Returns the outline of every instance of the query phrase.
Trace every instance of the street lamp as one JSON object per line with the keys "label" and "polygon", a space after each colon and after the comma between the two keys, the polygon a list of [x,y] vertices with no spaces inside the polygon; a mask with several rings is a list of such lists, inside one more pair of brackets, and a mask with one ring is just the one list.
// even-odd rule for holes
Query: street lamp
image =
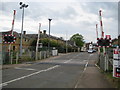
{"label": "street lamp", "polygon": [[50,30],[51,20],[53,19],[48,19],[49,21],[49,40],[48,44],[49,54],[50,56]]}
{"label": "street lamp", "polygon": [[23,31],[23,27],[24,17],[24,8],[27,8],[29,6],[21,2],[19,3],[20,5],[20,9],[22,9],[23,10],[22,15],[22,23],[21,30],[21,34],[20,47],[20,58],[22,55],[22,40],[23,36],[22,35]]}

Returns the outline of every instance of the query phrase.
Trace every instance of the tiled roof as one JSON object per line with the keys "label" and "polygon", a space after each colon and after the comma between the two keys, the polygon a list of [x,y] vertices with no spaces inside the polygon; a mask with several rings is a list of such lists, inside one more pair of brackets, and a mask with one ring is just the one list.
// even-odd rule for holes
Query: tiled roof
{"label": "tiled roof", "polygon": [[[19,32],[18,34],[15,30],[13,33],[13,36],[14,34],[17,38],[20,37]],[[8,34],[6,35],[11,34],[11,31],[5,31],[7,32],[2,32],[2,35]]]}

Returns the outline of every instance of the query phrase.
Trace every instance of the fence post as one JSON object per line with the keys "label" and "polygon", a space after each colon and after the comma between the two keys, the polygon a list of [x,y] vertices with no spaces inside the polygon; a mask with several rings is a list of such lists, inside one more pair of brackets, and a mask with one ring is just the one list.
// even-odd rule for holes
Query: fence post
{"label": "fence post", "polygon": [[13,57],[13,52],[11,52],[10,55],[10,59],[11,65],[13,63],[12,59],[13,59],[12,55]]}
{"label": "fence post", "polygon": [[106,62],[107,64],[106,56],[105,54],[104,61],[104,71],[108,70],[107,69],[106,66],[107,68],[106,64],[107,66]]}
{"label": "fence post", "polygon": [[108,64],[109,60],[108,55],[106,55],[106,69],[108,72],[109,68],[109,62]]}
{"label": "fence post", "polygon": [[19,54],[17,51],[16,56],[16,64],[18,64],[18,60]]}
{"label": "fence post", "polygon": [[40,61],[41,59],[41,50],[39,54],[40,56]]}

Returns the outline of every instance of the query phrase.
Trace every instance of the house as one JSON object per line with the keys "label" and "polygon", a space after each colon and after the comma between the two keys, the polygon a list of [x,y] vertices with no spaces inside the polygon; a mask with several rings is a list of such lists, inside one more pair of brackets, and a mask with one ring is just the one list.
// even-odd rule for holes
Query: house
{"label": "house", "polygon": [[[26,31],[23,31],[22,45],[23,51],[24,53],[27,49],[28,51],[28,48],[32,48],[31,43],[35,40],[37,40],[38,36],[38,34],[26,34]],[[16,32],[15,30],[13,33],[14,36],[15,34],[16,39],[15,43],[11,44],[11,50],[14,51],[19,51],[20,50],[20,46],[21,34]],[[56,42],[65,43],[65,41],[57,37],[50,35],[50,40],[55,40]],[[2,46],[2,50],[6,52],[10,51],[9,50],[9,46],[10,44],[3,43]],[[49,38],[49,35],[46,34],[46,30],[43,30],[43,34],[41,31],[40,38],[40,39]],[[5,31],[7,32],[2,32],[2,36],[7,35],[5,34],[10,35],[11,33],[11,31]],[[36,47],[36,42],[35,45]]]}
{"label": "house", "polygon": [[[19,32],[18,34],[15,30],[13,33],[14,36],[15,34],[16,39],[15,43],[11,44],[11,47],[10,50],[13,51],[19,51],[20,47],[20,43],[21,37],[19,36],[21,36]],[[26,32],[24,30],[23,35],[22,43],[23,47],[23,51],[28,48],[28,47],[31,42],[31,41],[30,37],[26,36]],[[10,51],[9,50],[9,46],[10,44],[4,43],[2,45],[2,50],[6,52]],[[8,35],[12,34],[11,33],[11,31],[6,31],[8,32],[2,32],[2,37],[7,34]]]}
{"label": "house", "polygon": [[116,38],[114,39],[112,39],[112,44],[111,42],[112,46],[113,47],[117,47],[118,45],[118,39]]}
{"label": "house", "polygon": [[[18,33],[17,32],[13,32],[13,35],[15,35],[16,39],[15,43],[11,44],[11,46],[11,50],[16,51],[18,51],[19,47],[18,49],[19,45],[19,37],[20,37]],[[4,43],[2,43],[2,49],[4,52],[8,52],[9,50],[9,46],[10,44]],[[4,35],[10,35],[11,33],[11,31],[6,31],[8,32],[2,32],[2,37],[4,37]]]}

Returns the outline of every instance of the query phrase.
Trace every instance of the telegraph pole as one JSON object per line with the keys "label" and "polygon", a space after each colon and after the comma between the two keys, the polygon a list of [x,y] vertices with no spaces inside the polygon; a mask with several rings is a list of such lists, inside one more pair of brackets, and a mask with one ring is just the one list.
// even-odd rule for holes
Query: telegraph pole
{"label": "telegraph pole", "polygon": [[67,43],[67,30],[66,33],[66,54],[68,52]]}
{"label": "telegraph pole", "polygon": [[98,24],[96,24],[96,36],[98,39]]}
{"label": "telegraph pole", "polygon": [[50,33],[51,21],[53,19],[48,19],[49,21],[49,42],[48,43],[49,55],[50,57]]}
{"label": "telegraph pole", "polygon": [[[96,24],[96,36],[98,40],[98,24]],[[100,54],[100,48],[98,46],[98,54]]]}

